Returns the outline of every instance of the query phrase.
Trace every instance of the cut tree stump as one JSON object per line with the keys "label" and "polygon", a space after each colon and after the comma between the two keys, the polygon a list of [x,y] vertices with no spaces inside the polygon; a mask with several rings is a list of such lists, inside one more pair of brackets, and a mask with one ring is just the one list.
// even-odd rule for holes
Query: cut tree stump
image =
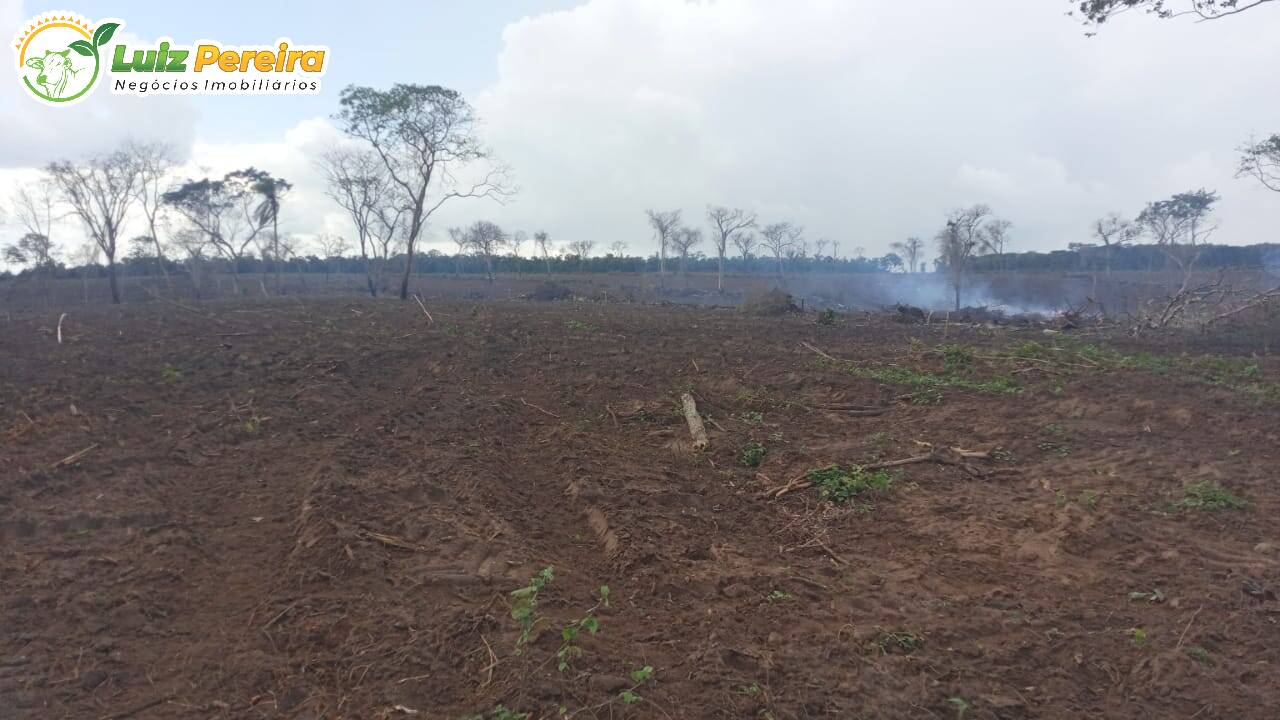
{"label": "cut tree stump", "polygon": [[693,440],[693,446],[695,450],[706,450],[709,446],[709,440],[704,426],[697,409],[696,403],[692,395],[684,392],[681,397],[684,414]]}

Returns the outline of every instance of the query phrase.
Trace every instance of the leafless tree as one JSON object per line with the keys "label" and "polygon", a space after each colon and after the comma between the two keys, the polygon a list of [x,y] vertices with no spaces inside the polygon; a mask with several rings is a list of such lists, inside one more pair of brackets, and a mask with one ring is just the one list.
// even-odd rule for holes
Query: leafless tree
{"label": "leafless tree", "polygon": [[462,273],[464,258],[471,247],[470,240],[466,229],[459,227],[453,227],[448,229],[448,233],[455,246],[455,251],[454,255],[455,263],[455,270],[454,274],[455,278],[460,277]]}
{"label": "leafless tree", "polygon": [[678,255],[679,261],[679,272],[682,276],[686,275],[688,258],[692,249],[702,242],[702,230],[686,227],[680,227],[672,234],[671,245]]}
{"label": "leafless tree", "polygon": [[617,240],[610,244],[610,251],[613,256],[619,258],[624,257],[628,245],[625,241]]}
{"label": "leafless tree", "polygon": [[89,240],[80,244],[70,255],[71,262],[80,268],[80,275],[82,282],[82,288],[84,304],[87,308],[90,303],[88,278],[91,267],[97,264],[101,254],[101,250],[95,242]]}
{"label": "leafless tree", "polygon": [[981,230],[980,237],[980,252],[991,254],[999,256],[998,260],[1001,271],[1006,269],[1007,260],[1004,256],[1010,244],[1009,232],[1012,225],[1010,221],[998,218],[993,218],[986,223]]}
{"label": "leafless tree", "polygon": [[408,228],[408,203],[403,201],[401,188],[393,184],[388,186],[386,194],[376,202],[374,217],[368,228],[378,270],[379,284],[386,293],[389,284],[390,260],[404,243]]}
{"label": "leafless tree", "polygon": [[455,91],[441,87],[398,84],[386,91],[366,87],[348,86],[340,96],[341,109],[336,117],[345,133],[369,143],[386,168],[391,180],[402,192],[400,198],[408,217],[404,238],[406,261],[400,292],[401,300],[406,299],[417,241],[430,216],[450,199],[486,197],[502,201],[515,192],[507,183],[504,168],[489,166],[475,180],[461,181],[456,173],[491,159],[491,153],[479,143],[475,131],[476,120],[471,106]]}
{"label": "leafless tree", "polygon": [[1236,175],[1238,177],[1252,177],[1269,190],[1280,192],[1280,134],[1274,134],[1261,141],[1252,139],[1239,149],[1241,156]]}
{"label": "leafless tree", "polygon": [[665,283],[665,277],[667,250],[673,236],[680,224],[682,214],[680,210],[658,211],[650,209],[646,211],[649,222],[657,237],[659,245],[659,258],[660,284]]}
{"label": "leafless tree", "polygon": [[568,245],[568,249],[569,253],[577,257],[579,265],[583,267],[583,262],[590,257],[595,245],[595,241],[586,239],[572,241]]}
{"label": "leafless tree", "polygon": [[543,231],[539,231],[534,234],[534,242],[540,254],[544,260],[547,275],[551,275],[551,269],[550,258],[553,250],[551,238],[547,232]]}
{"label": "leafless tree", "polygon": [[983,226],[992,213],[988,206],[980,204],[968,208],[958,209],[951,212],[944,227],[937,236],[940,254],[939,260],[945,268],[954,292],[956,310],[961,309],[961,299],[970,260],[981,247],[983,240]]}
{"label": "leafless tree", "polygon": [[914,273],[918,271],[920,266],[919,262],[922,254],[925,248],[925,243],[920,237],[910,237],[903,241],[898,241],[891,243],[890,247],[901,255],[907,266],[909,272]]}
{"label": "leafless tree", "polygon": [[1141,230],[1136,224],[1116,212],[1112,212],[1105,216],[1094,221],[1092,228],[1092,235],[1103,245],[1105,269],[1109,275],[1111,271],[1112,257],[1114,249],[1128,244],[1140,235]]}
{"label": "leafless tree", "polygon": [[718,264],[717,273],[717,288],[719,292],[725,291],[723,286],[726,256],[728,245],[734,241],[735,235],[746,232],[755,227],[757,223],[756,215],[741,209],[731,209],[721,206],[709,206],[707,212],[709,220],[712,226],[712,239],[717,251]]}
{"label": "leafless tree", "polygon": [[796,227],[788,222],[768,224],[761,229],[761,244],[772,252],[776,261],[776,269],[779,277],[783,276],[783,257],[795,244],[802,237],[802,228]]}
{"label": "leafless tree", "polygon": [[493,258],[507,241],[507,235],[499,225],[489,221],[477,221],[470,226],[466,232],[466,237],[470,247],[483,256],[486,264],[486,274],[488,282],[493,283],[495,278],[493,267]]}
{"label": "leafless tree", "polygon": [[745,268],[748,264],[752,254],[759,245],[759,238],[755,233],[750,230],[743,230],[731,236],[731,241],[742,257]]}
{"label": "leafless tree", "polygon": [[323,259],[333,259],[343,257],[350,248],[352,243],[344,236],[331,233],[321,233],[316,236],[315,241],[318,248]]}
{"label": "leafless tree", "polygon": [[376,297],[377,292],[371,259],[372,242],[371,229],[378,216],[378,209],[392,190],[389,177],[383,164],[376,154],[368,150],[341,147],[323,153],[318,166],[327,180],[327,195],[345,210],[355,226],[362,262],[366,276],[367,288],[371,296]]}
{"label": "leafless tree", "polygon": [[13,220],[26,234],[42,236],[52,242],[52,225],[63,216],[58,211],[58,191],[50,177],[46,176],[32,183],[20,185],[13,195],[11,201]]}
{"label": "leafless tree", "polygon": [[819,237],[814,242],[815,253],[814,256],[816,260],[821,260],[825,255],[825,248],[829,245],[829,241],[824,237]]}
{"label": "leafless tree", "polygon": [[124,150],[116,150],[80,162],[58,161],[48,165],[48,172],[59,192],[82,222],[88,234],[101,249],[107,260],[108,275],[113,303],[118,304],[121,299],[116,273],[117,244],[129,209],[135,199],[142,172],[133,156]]}
{"label": "leafless tree", "polygon": [[514,259],[518,277],[522,277],[522,248],[529,238],[528,233],[522,230],[518,230],[511,234],[507,242],[507,245]]}
{"label": "leafless tree", "polygon": [[137,192],[137,200],[148,226],[156,260],[167,287],[172,293],[173,283],[167,271],[166,259],[159,233],[160,217],[164,207],[163,196],[169,182],[171,174],[176,166],[176,161],[172,147],[163,143],[145,143],[129,142],[124,150],[132,155],[139,168],[140,175]]}

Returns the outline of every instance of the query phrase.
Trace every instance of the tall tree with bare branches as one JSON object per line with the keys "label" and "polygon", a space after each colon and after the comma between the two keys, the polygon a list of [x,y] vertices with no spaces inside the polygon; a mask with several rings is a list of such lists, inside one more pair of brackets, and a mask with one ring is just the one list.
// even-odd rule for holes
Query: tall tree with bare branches
{"label": "tall tree with bare branches", "polygon": [[889,246],[898,253],[907,267],[908,272],[913,273],[918,272],[920,259],[925,247],[925,243],[921,238],[912,236],[903,241],[895,241]]}
{"label": "tall tree with bare branches", "polygon": [[743,259],[744,268],[748,266],[753,252],[759,245],[759,238],[751,229],[745,229],[731,236],[731,240]]}
{"label": "tall tree with bare branches", "polygon": [[551,270],[550,257],[552,253],[552,242],[549,234],[544,231],[539,231],[534,233],[534,242],[540,254],[544,260],[547,275],[551,275]]}
{"label": "tall tree with bare branches", "polygon": [[958,209],[951,212],[944,227],[938,234],[939,258],[946,270],[948,279],[954,290],[955,309],[959,311],[970,260],[983,245],[984,223],[991,217],[991,209],[985,205],[979,204],[966,208]]}
{"label": "tall tree with bare branches", "polygon": [[677,252],[679,261],[679,274],[683,276],[687,275],[687,266],[688,258],[693,248],[700,244],[703,238],[701,230],[688,227],[680,227],[672,235],[671,242],[673,249]]}
{"label": "tall tree with bare branches", "polygon": [[783,257],[801,240],[803,229],[788,222],[768,224],[761,229],[761,244],[772,252],[776,261],[776,270],[779,278],[783,277]]}
{"label": "tall tree with bare branches", "polygon": [[149,228],[149,233],[157,263],[167,287],[172,292],[173,284],[166,267],[167,263],[159,232],[160,216],[164,208],[163,195],[167,189],[171,174],[176,166],[176,160],[172,146],[162,143],[142,143],[132,142],[127,144],[125,150],[133,156],[138,165],[140,174],[137,193],[137,201]]}
{"label": "tall tree with bare branches", "polygon": [[756,226],[757,219],[755,214],[742,209],[732,209],[722,206],[708,206],[707,215],[712,227],[712,239],[717,251],[718,264],[717,271],[717,291],[723,293],[724,289],[723,284],[727,249],[736,234],[748,231]]}
{"label": "tall tree with bare branches", "polygon": [[659,258],[660,284],[665,284],[665,278],[667,251],[674,234],[680,225],[682,212],[680,210],[658,211],[650,209],[646,212],[650,225],[654,230],[659,246]]}
{"label": "tall tree with bare branches", "polygon": [[101,249],[107,260],[108,276],[113,303],[118,304],[121,300],[116,271],[116,257],[119,239],[129,209],[136,198],[137,189],[141,179],[141,170],[135,158],[125,150],[115,150],[81,162],[59,161],[50,164],[47,170],[56,187],[75,215],[79,217],[88,234]]}
{"label": "tall tree with bare branches", "polygon": [[1280,134],[1274,134],[1260,141],[1252,139],[1238,150],[1241,155],[1236,175],[1238,177],[1252,177],[1269,190],[1280,192]]}
{"label": "tall tree with bare branches", "polygon": [[476,134],[476,120],[472,108],[458,92],[438,86],[396,84],[389,91],[349,85],[340,95],[341,108],[335,117],[346,134],[369,143],[386,168],[391,180],[402,192],[401,198],[408,216],[404,237],[406,259],[400,294],[402,300],[406,299],[418,239],[431,215],[450,199],[486,197],[502,201],[515,192],[507,181],[504,168],[489,165],[469,181],[461,180],[459,175],[493,159],[490,151],[481,145]]}
{"label": "tall tree with bare branches", "polygon": [[377,221],[379,208],[392,191],[389,177],[379,157],[370,150],[345,147],[339,147],[323,154],[318,165],[327,182],[327,195],[346,211],[355,227],[368,290],[372,297],[378,296],[370,257],[373,225]]}
{"label": "tall tree with bare branches", "polygon": [[1103,245],[1105,272],[1111,273],[1112,256],[1115,248],[1130,244],[1140,233],[1140,228],[1134,223],[1116,212],[1112,212],[1105,216],[1094,221],[1091,229],[1093,237]]}
{"label": "tall tree with bare branches", "polygon": [[467,242],[485,259],[487,281],[493,284],[495,277],[493,266],[493,258],[507,241],[507,233],[495,223],[488,221],[477,221],[470,226],[466,232]]}

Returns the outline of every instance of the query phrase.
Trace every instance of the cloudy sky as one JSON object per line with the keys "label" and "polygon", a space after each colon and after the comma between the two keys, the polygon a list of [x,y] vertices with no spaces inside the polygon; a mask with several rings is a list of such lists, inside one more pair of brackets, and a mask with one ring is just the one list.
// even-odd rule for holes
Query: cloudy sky
{"label": "cloudy sky", "polygon": [[[406,82],[452,86],[471,99],[483,121],[483,138],[513,170],[521,191],[507,206],[474,199],[448,206],[434,217],[430,242],[446,248],[446,227],[487,217],[513,230],[547,230],[555,240],[595,239],[599,249],[621,239],[633,253],[655,250],[643,210],[678,207],[700,225],[708,202],[752,208],[766,221],[789,220],[806,226],[807,236],[839,239],[844,255],[859,246],[876,255],[907,235],[933,236],[949,208],[983,201],[1014,223],[1014,249],[1048,250],[1087,239],[1089,220],[1112,210],[1135,214],[1145,202],[1202,185],[1221,192],[1217,241],[1235,244],[1280,240],[1280,195],[1233,177],[1237,146],[1251,136],[1279,132],[1280,7],[1267,6],[1220,22],[1160,21],[1136,15],[1118,18],[1091,39],[1067,13],[1068,0],[921,0],[889,3],[882,0],[529,0],[312,3],[305,12],[262,1],[178,4],[85,0],[69,8],[90,18],[124,19],[123,39],[217,40],[227,44],[269,43],[280,37],[332,48],[322,94],[311,97],[117,97],[102,89],[72,108],[45,108],[22,94],[14,76],[0,84],[0,202],[50,160],[100,150],[128,137],[173,142],[187,161],[185,174],[215,174],[252,164],[296,183],[282,216],[289,232],[354,234],[340,210],[327,201],[312,158],[340,139],[329,119],[343,85]],[[13,34],[24,18],[65,5],[0,0],[0,32]],[[79,227],[65,223],[54,238],[65,248],[81,242]],[[0,225],[0,244],[15,238],[18,228]]]}

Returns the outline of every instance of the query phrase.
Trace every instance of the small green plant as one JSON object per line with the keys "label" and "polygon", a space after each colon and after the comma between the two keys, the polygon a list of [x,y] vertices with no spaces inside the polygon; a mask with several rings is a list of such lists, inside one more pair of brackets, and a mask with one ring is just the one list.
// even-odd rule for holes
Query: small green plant
{"label": "small green plant", "polygon": [[500,704],[492,709],[488,714],[473,714],[465,716],[460,720],[527,720],[531,717],[529,713],[520,713],[511,710],[504,705]]}
{"label": "small green plant", "polygon": [[963,720],[966,715],[972,708],[971,704],[961,697],[951,697],[946,701],[956,709],[957,715],[956,714],[957,720]]}
{"label": "small green plant", "polygon": [[630,672],[629,676],[633,684],[632,687],[622,691],[619,695],[619,699],[625,704],[633,704],[644,699],[635,690],[644,684],[652,677],[654,670],[653,666],[646,665]]}
{"label": "small green plant", "polygon": [[965,370],[973,366],[974,358],[973,349],[968,345],[940,345],[938,350],[942,353],[944,361],[944,367],[949,371]]}
{"label": "small green plant", "polygon": [[608,607],[611,590],[608,585],[602,585],[597,591],[598,600],[597,604],[588,609],[582,618],[572,621],[561,629],[562,644],[556,653],[557,667],[560,672],[564,672],[570,669],[574,660],[582,656],[583,650],[576,642],[583,631],[594,636],[599,630],[599,621],[593,613],[602,606]]}
{"label": "small green plant", "polygon": [[1015,462],[1015,457],[1012,452],[1002,449],[996,449],[991,452],[991,458],[997,462],[1010,463]]}
{"label": "small green plant", "polygon": [[521,627],[521,634],[517,642],[517,654],[521,653],[521,647],[529,641],[530,633],[537,622],[541,619],[536,614],[539,592],[546,584],[554,579],[554,566],[547,566],[534,575],[527,585],[510,593],[513,603],[510,615]]}
{"label": "small green plant", "polygon": [[1049,434],[1054,436],[1061,437],[1067,435],[1067,430],[1062,425],[1056,424],[1050,424],[1045,427],[1045,431]]}
{"label": "small green plant", "polygon": [[807,480],[818,488],[822,496],[838,504],[842,504],[852,498],[866,494],[887,492],[891,487],[894,479],[886,470],[868,471],[859,466],[855,465],[844,468],[838,465],[832,465],[825,468],[811,470],[807,475]]}
{"label": "small green plant", "polygon": [[564,326],[571,331],[593,333],[597,328],[592,325],[579,320],[574,320],[573,319],[565,321]]}
{"label": "small green plant", "polygon": [[911,387],[917,390],[929,390],[936,391],[948,388],[995,395],[1018,395],[1022,389],[1009,378],[997,377],[988,380],[922,371],[896,366],[866,366],[853,363],[844,363],[844,371],[854,376],[888,384]]}
{"label": "small green plant", "polygon": [[837,324],[838,316],[834,309],[829,308],[820,312],[817,317],[817,324],[824,326],[833,326]]}
{"label": "small green plant", "polygon": [[562,644],[556,653],[558,671],[564,672],[571,668],[572,661],[582,656],[583,652],[582,648],[575,643],[583,629],[594,636],[599,630],[599,620],[590,614],[565,626],[561,629]]}
{"label": "small green plant", "polygon": [[1055,455],[1059,457],[1065,457],[1070,454],[1070,448],[1065,444],[1050,442],[1040,442],[1037,446],[1041,451]]}
{"label": "small green plant", "polygon": [[737,694],[750,697],[759,695],[764,691],[757,681],[750,684],[741,686],[736,690]]}
{"label": "small green plant", "polygon": [[1162,591],[1157,588],[1150,592],[1140,591],[1129,592],[1128,597],[1130,601],[1146,601],[1152,603],[1161,603],[1165,601],[1165,596]]}
{"label": "small green plant", "polygon": [[775,589],[768,595],[767,599],[770,604],[791,601],[793,598],[792,594],[784,590],[779,589]]}
{"label": "small green plant", "polygon": [[161,366],[160,372],[161,378],[164,382],[176,382],[182,379],[183,375],[182,371],[177,367],[168,363],[166,363]]}
{"label": "small green plant", "polygon": [[513,711],[507,708],[503,705],[497,705],[491,713],[490,717],[494,720],[528,720],[530,714]]}
{"label": "small green plant", "polygon": [[1184,498],[1179,504],[1185,508],[1201,509],[1212,511],[1246,509],[1249,503],[1235,495],[1215,481],[1204,480],[1189,484],[1184,490]]}
{"label": "small green plant", "polygon": [[758,442],[753,441],[747,444],[740,453],[739,462],[742,466],[749,467],[758,467],[767,453],[767,448]]}
{"label": "small green plant", "polygon": [[924,644],[924,638],[911,632],[903,631],[879,631],[869,644],[870,648],[883,654],[888,654],[890,650],[897,650],[908,653],[921,648]]}
{"label": "small green plant", "polygon": [[1213,665],[1212,659],[1209,653],[1205,648],[1198,646],[1189,646],[1186,650],[1188,656],[1194,661],[1203,665]]}
{"label": "small green plant", "polygon": [[1126,630],[1126,634],[1130,637],[1131,641],[1135,647],[1142,648],[1146,646],[1148,641],[1148,635],[1145,629],[1137,627]]}
{"label": "small green plant", "polygon": [[756,411],[746,411],[740,414],[740,418],[745,422],[752,425],[760,425],[763,421],[763,413]]}
{"label": "small green plant", "polygon": [[1100,498],[1100,493],[1091,489],[1085,489],[1079,494],[1078,503],[1083,506],[1088,508],[1092,508],[1096,506]]}
{"label": "small green plant", "polygon": [[931,389],[927,390],[922,390],[915,393],[910,396],[911,403],[917,405],[934,406],[943,404],[944,398],[940,391]]}

